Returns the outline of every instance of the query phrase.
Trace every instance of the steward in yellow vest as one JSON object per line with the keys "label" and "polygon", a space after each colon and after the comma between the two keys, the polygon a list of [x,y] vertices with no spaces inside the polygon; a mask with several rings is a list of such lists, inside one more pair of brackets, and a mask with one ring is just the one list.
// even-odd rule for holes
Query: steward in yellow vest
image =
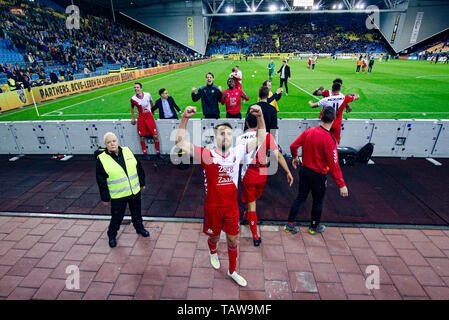
{"label": "steward in yellow vest", "polygon": [[116,236],[121,224],[128,204],[131,214],[132,221],[137,233],[145,237],[149,237],[149,232],[144,228],[141,213],[141,190],[145,190],[145,175],[141,163],[136,159],[131,151],[128,147],[119,147],[118,140],[114,133],[108,132],[104,137],[106,147],[105,151],[98,155],[96,165],[96,177],[100,192],[102,202],[106,207],[111,201],[111,220],[108,231],[109,243],[110,247],[116,247]]}

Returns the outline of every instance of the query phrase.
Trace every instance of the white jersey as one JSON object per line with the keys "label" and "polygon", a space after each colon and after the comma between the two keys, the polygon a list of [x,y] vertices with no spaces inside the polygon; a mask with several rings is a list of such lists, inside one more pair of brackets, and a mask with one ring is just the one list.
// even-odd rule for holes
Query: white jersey
{"label": "white jersey", "polygon": [[322,99],[318,102],[318,106],[323,108],[326,107],[333,107],[337,113],[339,109],[345,101],[345,95],[341,93],[338,93],[340,94],[330,96]]}
{"label": "white jersey", "polygon": [[136,94],[131,98],[131,104],[136,107],[137,107],[138,111],[139,114],[151,112],[151,106],[152,98],[151,94],[147,92],[143,92],[143,96],[142,99],[138,98]]}
{"label": "white jersey", "polygon": [[[241,145],[247,145],[249,141],[250,141],[255,138],[256,138],[257,132],[256,130],[249,130],[249,131],[237,137],[236,142],[236,146]],[[258,146],[256,150],[252,152],[248,153],[245,154],[243,161],[242,172],[241,177],[243,181],[243,179],[247,170],[249,166],[253,160],[255,155],[261,146]]]}

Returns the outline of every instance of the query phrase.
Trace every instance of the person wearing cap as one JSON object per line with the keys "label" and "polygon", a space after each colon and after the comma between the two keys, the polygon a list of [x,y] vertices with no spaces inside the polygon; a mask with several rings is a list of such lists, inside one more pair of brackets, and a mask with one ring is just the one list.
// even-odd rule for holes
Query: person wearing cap
{"label": "person wearing cap", "polygon": [[132,222],[137,234],[148,237],[149,233],[144,227],[141,212],[141,191],[145,191],[145,174],[142,165],[134,156],[131,150],[127,147],[120,147],[118,139],[115,134],[111,132],[107,132],[104,136],[104,142],[106,146],[106,150],[97,156],[96,167],[96,178],[100,193],[101,200],[106,208],[111,201],[111,219],[108,230],[109,244],[111,248],[116,247],[117,243],[116,237],[124,216],[127,205],[129,205]]}

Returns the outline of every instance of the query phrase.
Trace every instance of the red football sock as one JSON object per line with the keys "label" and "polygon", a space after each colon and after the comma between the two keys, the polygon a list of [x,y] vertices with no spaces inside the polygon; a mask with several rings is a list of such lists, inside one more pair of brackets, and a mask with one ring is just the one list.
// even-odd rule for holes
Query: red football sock
{"label": "red football sock", "polygon": [[247,219],[249,222],[249,226],[252,233],[253,238],[257,240],[259,240],[259,237],[257,231],[257,216],[256,211],[248,211]]}
{"label": "red football sock", "polygon": [[147,154],[146,145],[145,146],[145,141],[141,141],[140,144],[141,142],[141,146],[144,154]]}
{"label": "red football sock", "polygon": [[217,253],[217,243],[214,243],[209,237],[208,240],[208,244],[210,251],[211,254],[213,254]]}
{"label": "red football sock", "polygon": [[158,154],[159,152],[160,154],[160,144],[157,140],[157,143],[155,140],[155,148]]}
{"label": "red football sock", "polygon": [[229,265],[229,271],[231,275],[236,269],[237,259],[238,252],[237,247],[238,246],[232,247],[228,245],[228,249]]}

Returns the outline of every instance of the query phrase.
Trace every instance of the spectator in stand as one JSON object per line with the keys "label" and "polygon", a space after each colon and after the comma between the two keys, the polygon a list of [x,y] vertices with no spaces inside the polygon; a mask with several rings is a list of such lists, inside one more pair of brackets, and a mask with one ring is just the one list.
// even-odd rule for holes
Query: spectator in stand
{"label": "spectator in stand", "polygon": [[53,71],[54,70],[50,70],[50,79],[52,84],[55,84],[59,82],[59,80],[57,76]]}

